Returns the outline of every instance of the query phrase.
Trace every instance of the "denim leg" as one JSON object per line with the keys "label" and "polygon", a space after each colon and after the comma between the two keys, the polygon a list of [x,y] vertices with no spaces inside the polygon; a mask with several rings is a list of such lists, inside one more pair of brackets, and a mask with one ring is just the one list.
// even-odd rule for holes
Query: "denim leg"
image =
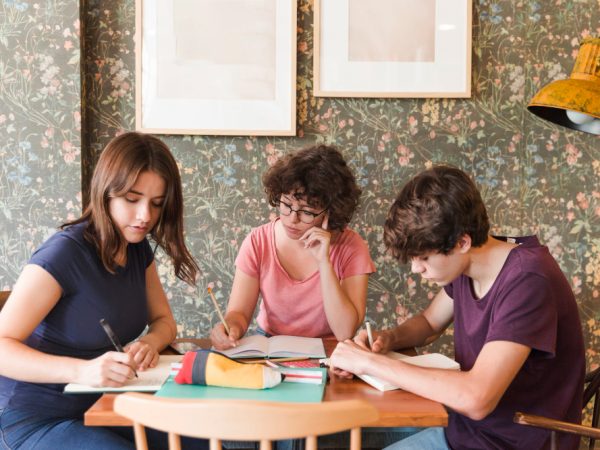
{"label": "denim leg", "polygon": [[[148,446],[151,450],[168,450],[168,435],[164,432],[149,428],[145,428],[146,435]],[[209,450],[209,445],[208,440],[181,436],[181,440],[182,448],[186,450]],[[123,437],[131,442],[135,441],[134,435],[132,427],[128,426],[122,427],[107,427],[107,429]]]}
{"label": "denim leg", "polygon": [[449,450],[449,447],[445,437],[444,428],[440,427],[431,427],[433,428],[428,428],[387,447],[383,450]]}
{"label": "denim leg", "polygon": [[112,450],[135,450],[134,443],[105,428],[84,426],[82,420],[48,417],[44,417],[34,413],[5,408],[0,414],[0,448],[7,450],[23,449],[50,450],[60,449],[71,450],[102,450],[110,448]]}
{"label": "denim leg", "polygon": [[[36,413],[11,409],[0,410],[0,449],[5,450],[28,449],[43,450],[53,450],[57,449],[66,450],[134,450],[135,446],[132,427],[93,427],[85,426],[82,420],[67,418],[44,417]],[[168,449],[167,434],[156,430],[146,429],[148,443],[150,448],[158,450]],[[186,450],[208,450],[208,442],[200,439],[182,438],[182,444]]]}

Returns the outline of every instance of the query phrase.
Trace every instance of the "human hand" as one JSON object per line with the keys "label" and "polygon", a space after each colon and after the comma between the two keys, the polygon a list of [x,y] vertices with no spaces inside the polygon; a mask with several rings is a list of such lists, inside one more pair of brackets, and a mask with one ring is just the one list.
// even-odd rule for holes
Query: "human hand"
{"label": "human hand", "polygon": [[375,353],[382,353],[384,354],[390,351],[392,346],[392,336],[391,331],[387,330],[377,331],[372,331],[373,343],[372,347],[369,346],[368,335],[366,330],[361,330],[354,338],[354,342],[363,348],[371,351]]}
{"label": "human hand", "polygon": [[129,353],[111,351],[91,360],[81,360],[75,377],[74,382],[95,387],[121,387],[129,380],[134,379],[134,369],[135,363],[132,357]]}
{"label": "human hand", "polygon": [[212,345],[218,350],[225,350],[238,346],[238,340],[243,336],[243,331],[237,323],[228,323],[230,331],[228,335],[222,323],[217,324],[211,331],[210,337]]}
{"label": "human hand", "polygon": [[159,358],[159,352],[149,344],[145,342],[144,343],[143,338],[139,340],[129,344],[124,348],[125,352],[131,355],[137,368],[141,371],[154,367],[157,365]]}
{"label": "human hand", "polygon": [[344,372],[348,374],[355,374],[359,375],[365,373],[369,365],[370,352],[349,339],[342,342],[338,343],[330,358],[331,367],[334,369],[334,373],[347,378]]}
{"label": "human hand", "polygon": [[352,373],[335,367],[330,367],[329,369],[331,373],[335,376],[342,378],[348,379],[352,379],[354,376]]}
{"label": "human hand", "polygon": [[320,227],[314,226],[309,229],[300,237],[300,241],[304,242],[304,247],[309,249],[313,257],[320,263],[329,263],[329,253],[331,234],[328,230],[328,216],[326,212],[324,219]]}

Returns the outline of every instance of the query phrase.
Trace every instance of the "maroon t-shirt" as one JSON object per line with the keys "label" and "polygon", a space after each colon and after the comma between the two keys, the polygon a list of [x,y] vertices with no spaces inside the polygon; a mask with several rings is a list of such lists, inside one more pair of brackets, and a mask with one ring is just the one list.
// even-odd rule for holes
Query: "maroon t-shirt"
{"label": "maroon t-shirt", "polygon": [[[549,447],[549,431],[513,423],[514,412],[519,411],[579,423],[581,419],[581,402],[585,370],[584,347],[577,304],[568,282],[546,247],[541,245],[535,236],[515,239],[520,245],[511,251],[500,273],[488,293],[479,300],[474,295],[470,278],[463,275],[444,288],[454,302],[454,331],[455,357],[465,371],[471,370],[484,344],[491,341],[509,341],[529,346],[532,351],[494,411],[482,420],[476,421],[450,410],[446,437],[451,447],[457,449],[536,449]],[[577,449],[579,440],[576,436],[564,434],[559,437],[561,449]]]}

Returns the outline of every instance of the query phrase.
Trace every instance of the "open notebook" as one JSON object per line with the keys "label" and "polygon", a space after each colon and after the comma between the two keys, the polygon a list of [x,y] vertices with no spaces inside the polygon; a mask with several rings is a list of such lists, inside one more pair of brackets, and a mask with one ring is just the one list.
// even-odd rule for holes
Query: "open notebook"
{"label": "open notebook", "polygon": [[161,355],[158,363],[156,367],[142,371],[138,371],[138,378],[134,378],[121,387],[117,388],[111,387],[95,387],[73,383],[67,384],[64,390],[65,393],[79,394],[88,393],[117,392],[135,391],[140,392],[154,392],[159,390],[169,376],[171,369],[171,363],[179,362],[183,359],[181,355]]}
{"label": "open notebook", "polygon": [[325,350],[321,338],[312,338],[281,335],[268,338],[262,335],[253,335],[241,339],[240,344],[236,347],[221,352],[232,358],[269,357],[273,358],[282,357],[298,357],[321,358],[325,358]]}
{"label": "open notebook", "polygon": [[[401,360],[404,362],[423,367],[436,368],[441,369],[460,370],[460,365],[455,361],[439,353],[424,354],[412,357],[395,352],[390,352],[386,355],[393,359]],[[362,380],[379,390],[384,391],[398,389],[398,386],[370,375],[358,375]]]}

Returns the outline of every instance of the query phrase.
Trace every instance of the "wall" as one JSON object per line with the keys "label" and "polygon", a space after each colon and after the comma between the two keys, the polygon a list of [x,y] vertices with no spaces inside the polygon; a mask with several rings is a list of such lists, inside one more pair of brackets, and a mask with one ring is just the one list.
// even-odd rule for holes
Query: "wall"
{"label": "wall", "polygon": [[80,137],[81,133],[79,11],[78,2],[71,0],[32,2],[20,0],[5,0],[0,3],[0,290],[10,289],[34,249],[55,231],[57,225],[69,218],[78,216],[81,211],[80,186]]}
{"label": "wall", "polygon": [[[474,0],[473,49],[473,97],[465,100],[427,99],[317,99],[311,96],[312,70],[312,1],[300,0],[298,20],[298,135],[294,138],[249,138],[243,137],[163,136],[180,162],[185,191],[187,239],[204,272],[196,294],[175,280],[168,266],[160,265],[161,277],[169,292],[182,336],[205,335],[217,319],[204,293],[209,284],[223,304],[226,300],[232,280],[234,258],[240,243],[249,230],[269,219],[273,213],[264,200],[259,175],[279,155],[320,141],[339,146],[355,170],[364,189],[361,208],[351,224],[368,242],[379,272],[370,281],[367,317],[383,327],[397,323],[426,306],[432,288],[386,256],[382,244],[382,224],[391,199],[409,177],[435,162],[455,163],[474,176],[488,205],[495,233],[512,234],[538,233],[560,263],[578,297],[589,359],[597,363],[600,280],[600,190],[596,182],[600,171],[598,138],[556,127],[535,118],[524,107],[538,87],[570,74],[581,37],[600,31],[600,6],[597,0],[511,1]],[[100,148],[116,133],[134,127],[134,0],[82,1],[84,39],[83,70],[84,152],[82,166],[85,184]],[[0,268],[0,282],[10,286],[32,245],[6,256],[12,269]],[[26,231],[38,222],[1,218],[2,230],[21,228],[35,247],[45,233]],[[44,227],[56,224],[70,211],[57,209],[55,214],[44,214]],[[56,205],[63,194],[53,189],[37,195]],[[46,210],[39,201],[19,207],[41,216]],[[451,353],[451,330],[435,348]],[[8,175],[7,157],[0,153],[0,173]],[[52,36],[43,36],[38,44],[45,49],[54,43]],[[3,113],[21,110],[18,101]],[[33,145],[37,154],[42,152],[39,138]],[[18,139],[6,148],[17,151]],[[72,68],[63,61],[61,72]],[[23,244],[16,234],[11,242]],[[61,162],[60,171],[72,166]],[[3,187],[1,200],[9,190]]]}

